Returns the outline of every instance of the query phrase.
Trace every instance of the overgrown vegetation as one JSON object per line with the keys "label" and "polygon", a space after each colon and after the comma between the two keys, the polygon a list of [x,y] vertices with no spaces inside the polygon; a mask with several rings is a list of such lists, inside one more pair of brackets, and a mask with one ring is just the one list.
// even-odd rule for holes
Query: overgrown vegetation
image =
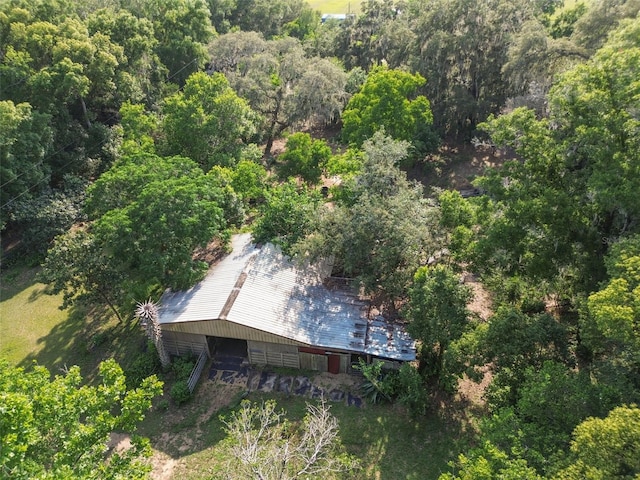
{"label": "overgrown vegetation", "polygon": [[172,362],[171,369],[173,376],[173,384],[170,390],[170,395],[175,404],[179,406],[185,403],[191,399],[192,393],[188,386],[188,382],[190,375],[194,368],[197,360],[195,356],[176,357]]}
{"label": "overgrown vegetation", "polygon": [[[206,272],[210,244],[224,248],[234,228],[250,228],[258,242],[273,242],[300,261],[332,256],[338,274],[352,278],[378,312],[405,324],[420,344],[419,365],[385,373],[378,364],[363,367],[371,400],[395,400],[413,412],[415,427],[429,414],[430,397],[451,403],[460,378],[489,367],[492,377],[475,447],[453,460],[451,477],[580,478],[586,474],[611,478],[638,475],[640,466],[615,446],[620,424],[629,427],[624,451],[638,451],[639,354],[640,140],[638,133],[640,6],[633,0],[575,2],[511,0],[366,1],[357,15],[322,23],[319,14],[299,0],[216,2],[194,0],[97,2],[61,0],[9,0],[0,7],[0,221],[3,240],[2,355],[17,363],[39,359],[53,370],[80,362],[93,380],[100,356],[116,356],[129,372],[129,387],[141,384],[159,368],[131,318],[135,302],[192,285]],[[461,145],[469,141],[518,156],[474,179],[475,197],[465,198],[456,191],[426,191],[421,183],[409,180],[403,168],[435,177],[447,169],[445,154],[432,153],[440,137]],[[470,296],[458,277],[470,269],[493,291],[494,313],[480,322],[466,311]],[[48,287],[21,282],[21,266],[43,263],[39,277]],[[357,456],[371,455],[373,436],[351,441]],[[188,391],[181,377],[171,390],[176,404],[186,402]],[[311,133],[328,126],[337,134],[328,141],[316,139]],[[451,460],[466,447],[450,445],[442,460]],[[409,467],[392,471],[395,476],[422,475]],[[285,133],[289,138],[281,153],[274,144]],[[426,180],[447,190],[451,186],[442,178]],[[364,475],[371,478],[381,469],[364,466]],[[71,315],[51,313],[60,302]],[[600,428],[611,442],[594,434]]]}

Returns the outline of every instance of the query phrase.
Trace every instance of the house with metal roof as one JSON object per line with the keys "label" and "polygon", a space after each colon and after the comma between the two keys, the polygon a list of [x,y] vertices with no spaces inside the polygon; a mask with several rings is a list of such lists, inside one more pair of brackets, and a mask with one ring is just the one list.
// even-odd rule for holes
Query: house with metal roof
{"label": "house with metal roof", "polygon": [[391,362],[413,361],[416,354],[415,343],[401,325],[388,322],[381,317],[370,318],[368,305],[347,289],[329,287],[322,281],[329,276],[331,266],[327,263],[302,268],[294,264],[276,247],[270,244],[259,246],[252,243],[250,234],[239,234],[232,237],[230,253],[210,269],[204,280],[187,291],[165,293],[160,301],[159,320],[165,347],[170,354],[200,353],[203,349],[211,356],[217,347],[227,342],[239,346],[242,354],[253,364],[264,364],[316,370],[337,373],[350,371],[351,366],[359,357],[370,361],[375,358]]}

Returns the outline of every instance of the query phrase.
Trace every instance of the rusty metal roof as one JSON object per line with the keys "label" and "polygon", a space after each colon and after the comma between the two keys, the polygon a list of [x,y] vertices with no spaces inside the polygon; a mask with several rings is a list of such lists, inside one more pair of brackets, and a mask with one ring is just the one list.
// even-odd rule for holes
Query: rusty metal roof
{"label": "rusty metal roof", "polygon": [[232,237],[232,252],[209,271],[205,279],[193,288],[183,292],[168,292],[161,299],[160,324],[222,319],[316,347],[369,354],[384,358],[409,361],[415,359],[415,343],[400,325],[387,323],[382,317],[367,319],[367,305],[348,291],[327,288],[321,282],[328,272],[327,265],[299,267],[288,260],[277,247],[270,244],[260,247],[252,245],[250,233]]}

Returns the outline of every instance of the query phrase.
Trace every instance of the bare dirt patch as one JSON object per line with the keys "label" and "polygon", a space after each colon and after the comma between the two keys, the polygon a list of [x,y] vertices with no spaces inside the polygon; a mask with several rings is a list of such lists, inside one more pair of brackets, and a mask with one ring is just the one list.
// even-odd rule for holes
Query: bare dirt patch
{"label": "bare dirt patch", "polygon": [[164,431],[158,435],[154,435],[152,439],[153,454],[151,458],[152,470],[150,477],[154,480],[168,480],[172,478],[184,461],[179,458],[201,449],[205,443],[206,429],[209,421],[212,417],[217,415],[220,410],[230,405],[246,387],[246,385],[229,385],[204,379],[199,385],[194,396],[189,403],[179,408],[172,408],[161,414],[160,422]]}
{"label": "bare dirt patch", "polygon": [[118,433],[112,432],[110,436],[110,440],[107,444],[108,451],[115,453],[121,453],[127,451],[132,446],[131,439],[131,435],[124,433]]}
{"label": "bare dirt patch", "polygon": [[492,379],[492,372],[487,364],[479,369],[479,373],[483,376],[478,383],[465,375],[464,378],[460,379],[458,386],[458,400],[459,400],[472,407],[483,409],[485,406],[484,394]]}
{"label": "bare dirt patch", "polygon": [[454,142],[444,142],[438,151],[426,157],[424,161],[416,163],[407,173],[409,178],[420,181],[426,188],[435,187],[454,190],[464,190],[472,188],[472,183],[475,178],[484,174],[487,168],[499,167],[506,161],[514,158],[513,153],[509,151],[485,146],[476,147],[470,143]]}
{"label": "bare dirt patch", "polygon": [[170,480],[173,476],[174,471],[179,461],[162,452],[154,449],[152,459],[151,457],[152,470],[150,474],[150,478],[156,480]]}
{"label": "bare dirt patch", "polygon": [[313,377],[313,384],[321,388],[326,391],[330,391],[336,389],[352,392],[356,392],[362,380],[360,377],[350,374],[333,374],[325,372],[321,372]]}
{"label": "bare dirt patch", "polygon": [[473,299],[467,306],[470,311],[478,316],[482,321],[487,321],[493,312],[492,308],[493,304],[492,298],[490,293],[475,275],[468,272],[464,274],[464,284],[471,288],[473,295]]}

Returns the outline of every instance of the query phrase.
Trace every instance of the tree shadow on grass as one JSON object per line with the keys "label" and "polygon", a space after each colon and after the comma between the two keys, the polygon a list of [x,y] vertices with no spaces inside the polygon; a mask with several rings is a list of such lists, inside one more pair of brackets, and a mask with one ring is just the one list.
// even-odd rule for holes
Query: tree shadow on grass
{"label": "tree shadow on grass", "polygon": [[348,452],[359,458],[362,463],[362,478],[393,480],[398,478],[415,479],[435,479],[448,470],[447,462],[456,457],[469,435],[463,422],[453,421],[445,416],[439,411],[431,411],[424,415],[413,417],[403,408],[397,405],[368,405],[361,409],[339,406],[334,412],[340,420],[340,429],[342,441]]}
{"label": "tree shadow on grass", "polygon": [[37,274],[41,269],[38,267],[32,267],[17,266],[1,271],[0,274],[0,301],[7,301],[33,285],[37,282]]}
{"label": "tree shadow on grass", "polygon": [[[47,367],[53,375],[62,374],[71,366],[78,365],[85,380],[91,382],[97,377],[99,363],[108,358],[114,358],[120,363],[128,361],[127,354],[132,350],[139,347],[141,341],[144,337],[136,326],[128,324],[119,324],[112,316],[110,311],[106,308],[94,307],[90,308],[80,305],[69,308],[69,314],[67,318],[53,327],[48,334],[37,339],[38,347],[37,351],[29,354],[20,362],[19,366],[28,367],[36,363]],[[45,289],[40,289],[40,293],[36,297],[42,295]]]}

